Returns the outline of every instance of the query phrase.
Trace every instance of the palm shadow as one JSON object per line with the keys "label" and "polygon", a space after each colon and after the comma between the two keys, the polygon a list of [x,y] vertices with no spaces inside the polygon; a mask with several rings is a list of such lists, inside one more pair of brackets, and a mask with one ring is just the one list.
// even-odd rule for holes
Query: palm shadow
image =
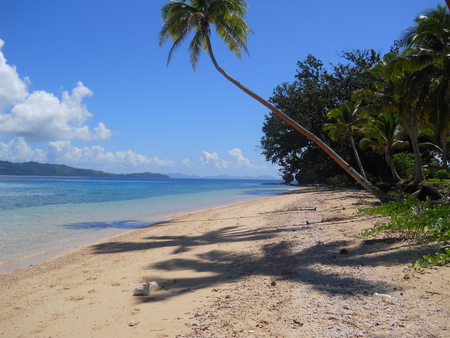
{"label": "palm shadow", "polygon": [[[158,280],[163,290],[150,297],[139,297],[140,302],[162,301],[187,292],[210,287],[219,283],[236,282],[247,276],[254,275],[269,276],[274,280],[288,280],[305,285],[330,295],[368,295],[376,292],[381,293],[392,291],[395,285],[387,281],[380,283],[366,277],[355,277],[355,274],[347,275],[334,272],[339,268],[353,268],[383,265],[403,264],[415,257],[420,257],[423,252],[421,247],[412,246],[399,254],[396,243],[382,243],[382,247],[378,245],[361,245],[353,248],[346,254],[341,254],[339,249],[350,246],[350,241],[336,241],[325,243],[318,241],[317,245],[298,250],[295,242],[279,241],[280,242],[262,245],[262,251],[256,255],[248,252],[238,254],[228,251],[215,249],[197,255],[193,258],[188,259],[178,256],[168,257],[148,266],[148,268],[164,271],[188,270],[194,272],[191,278],[163,279]],[[135,251],[149,251],[161,247],[173,247],[172,256],[199,246],[252,241],[260,241],[277,237],[284,232],[301,232],[313,226],[286,225],[261,229],[246,229],[239,226],[230,226],[211,231],[204,234],[191,236],[154,236],[143,238],[143,242],[112,242],[93,245],[95,254],[110,254]],[[195,272],[207,272],[208,276],[196,276]]]}

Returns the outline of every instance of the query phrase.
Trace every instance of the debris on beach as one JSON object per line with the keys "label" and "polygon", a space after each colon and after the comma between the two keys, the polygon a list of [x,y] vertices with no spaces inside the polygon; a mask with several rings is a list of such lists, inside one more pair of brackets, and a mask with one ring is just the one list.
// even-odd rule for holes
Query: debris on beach
{"label": "debris on beach", "polygon": [[159,284],[155,281],[151,281],[153,282],[146,282],[141,284],[135,288],[134,293],[135,296],[147,296],[151,293],[155,291],[159,290]]}
{"label": "debris on beach", "polygon": [[391,300],[395,299],[391,296],[386,294],[382,294],[374,293],[374,297],[379,298],[384,302],[386,302],[387,300]]}

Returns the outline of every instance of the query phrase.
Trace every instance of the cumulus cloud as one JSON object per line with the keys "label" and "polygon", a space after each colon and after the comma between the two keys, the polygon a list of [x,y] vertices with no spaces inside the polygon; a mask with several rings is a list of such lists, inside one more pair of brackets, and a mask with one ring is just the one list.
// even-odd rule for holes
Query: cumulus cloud
{"label": "cumulus cloud", "polygon": [[229,161],[230,165],[234,168],[240,169],[243,168],[254,169],[255,167],[254,165],[250,163],[250,160],[244,157],[242,153],[242,150],[235,148],[231,150],[227,153],[231,156]]}
{"label": "cumulus cloud", "polygon": [[0,142],[0,160],[5,160],[13,162],[27,162],[31,161],[40,162],[46,162],[47,158],[45,151],[38,149],[34,150],[25,142],[23,138],[18,138],[6,143]]}
{"label": "cumulus cloud", "polygon": [[101,170],[106,170],[106,168],[115,169],[120,169],[158,167],[170,167],[174,165],[173,161],[167,159],[163,160],[155,156],[151,158],[144,155],[137,154],[136,152],[130,150],[126,151],[108,152],[101,146],[95,146],[79,148],[75,146],[69,141],[60,140],[54,142],[50,142],[45,150],[41,149],[32,150],[27,144],[23,138],[18,138],[7,143],[0,142],[0,160],[6,160],[16,162],[22,162],[33,161],[65,164],[71,166],[89,168],[104,168]]}
{"label": "cumulus cloud", "polygon": [[[28,95],[26,80],[21,80],[17,74],[16,67],[8,65],[6,59],[0,50],[0,111],[3,111],[4,109],[24,100],[25,100]],[[4,46],[4,41],[0,39],[0,49]]]}
{"label": "cumulus cloud", "polygon": [[210,153],[206,151],[202,151],[202,157],[199,158],[200,162],[201,162],[203,167],[209,169],[221,169],[223,165],[222,161],[219,158],[217,153],[216,152]]}
{"label": "cumulus cloud", "polygon": [[236,169],[255,170],[266,169],[266,166],[257,166],[251,163],[249,159],[245,158],[243,154],[241,149],[235,148],[227,152],[229,156],[227,159],[220,159],[216,152],[210,153],[206,151],[202,151],[202,155],[199,159],[203,168],[208,169]]}
{"label": "cumulus cloud", "polygon": [[23,102],[15,104],[12,108],[10,113],[0,113],[0,132],[22,137],[27,141],[39,142],[57,140],[73,140],[75,139],[87,141],[109,139],[112,135],[112,131],[106,128],[103,123],[99,123],[97,127],[92,131],[85,123],[93,116],[82,102],[85,97],[93,95],[92,91],[79,82],[69,95],[68,91],[63,92],[61,100],[56,97],[51,93],[43,91],[36,91],[30,94]]}
{"label": "cumulus cloud", "polygon": [[47,148],[47,154],[49,162],[56,163],[63,163],[71,165],[86,167],[93,166],[98,166],[114,168],[126,168],[152,166],[163,167],[168,167],[173,166],[174,162],[170,160],[162,160],[157,157],[150,158],[144,155],[137,154],[136,152],[130,150],[126,151],[108,152],[101,146],[95,146],[79,148],[72,145],[70,141],[56,141],[54,142],[50,142]]}
{"label": "cumulus cloud", "polygon": [[[27,79],[21,80],[15,67],[8,65],[3,54],[0,50],[0,133],[22,138],[26,141],[39,142],[59,140],[81,140],[88,141],[109,139],[114,134],[101,122],[92,131],[86,123],[93,116],[82,102],[84,98],[92,96],[93,92],[88,88],[84,86],[82,82],[78,82],[76,87],[70,92],[64,91],[60,99],[53,94],[43,91],[35,91],[28,94],[27,85]],[[0,39],[0,49],[5,43]]]}

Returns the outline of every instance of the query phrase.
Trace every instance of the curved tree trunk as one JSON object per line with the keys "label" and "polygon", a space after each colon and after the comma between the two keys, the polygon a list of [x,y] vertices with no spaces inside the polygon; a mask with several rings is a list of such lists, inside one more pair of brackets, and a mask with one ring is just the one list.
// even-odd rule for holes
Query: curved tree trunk
{"label": "curved tree trunk", "polygon": [[364,170],[355,144],[354,138],[352,134],[349,134],[349,136],[351,143],[355,156],[358,165],[362,176],[366,179],[367,179],[367,177]]}
{"label": "curved tree trunk", "polygon": [[388,202],[390,199],[387,194],[377,187],[373,185],[353,168],[337,154],[337,153],[321,140],[309,131],[264,99],[243,85],[223,70],[218,64],[213,53],[210,39],[208,35],[206,35],[206,41],[209,55],[215,67],[224,77],[250,96],[262,104],[303,135],[312,141],[324,151],[351,176],[369,192],[379,199],[382,202]]}
{"label": "curved tree trunk", "polygon": [[422,166],[419,147],[418,138],[418,131],[416,125],[416,114],[410,114],[407,119],[407,127],[410,138],[415,160],[414,161],[414,170],[413,177],[414,183],[418,184],[424,180],[424,178],[422,170]]}
{"label": "curved tree trunk", "polygon": [[401,179],[396,170],[392,156],[392,150],[390,147],[386,147],[385,156],[385,157],[387,164],[390,168],[392,176],[395,182],[397,182],[401,180]]}

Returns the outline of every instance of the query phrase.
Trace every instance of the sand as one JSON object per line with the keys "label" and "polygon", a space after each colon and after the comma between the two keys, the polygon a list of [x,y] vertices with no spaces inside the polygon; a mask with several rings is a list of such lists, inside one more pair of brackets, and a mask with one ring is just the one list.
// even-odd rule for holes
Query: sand
{"label": "sand", "polygon": [[[372,216],[355,214],[355,210],[374,202],[364,191],[314,187],[296,190],[290,193],[192,213],[144,228],[133,230],[56,256],[33,266],[0,274],[0,337],[11,337],[450,337],[450,267],[433,268],[421,273],[406,269],[407,262],[426,253],[430,247],[392,241],[367,241],[358,233],[383,219]],[[156,281],[162,288],[148,296],[133,296],[134,288],[144,281]],[[392,296],[385,302],[373,296],[374,292]]]}

